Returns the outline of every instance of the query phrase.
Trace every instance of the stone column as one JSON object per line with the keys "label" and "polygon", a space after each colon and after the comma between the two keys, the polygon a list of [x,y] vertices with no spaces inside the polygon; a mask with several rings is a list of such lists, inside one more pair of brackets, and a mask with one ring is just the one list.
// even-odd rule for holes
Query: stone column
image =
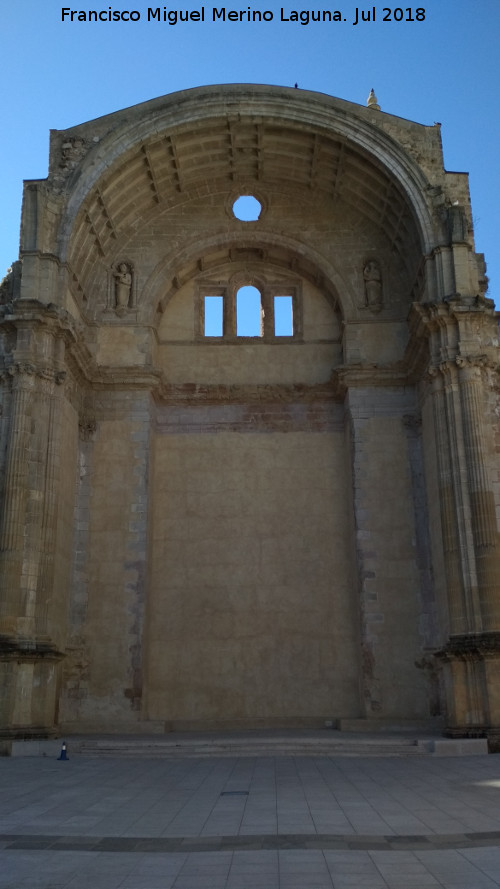
{"label": "stone column", "polygon": [[[452,634],[463,632],[478,632],[482,628],[478,594],[478,581],[477,576],[469,492],[467,484],[467,458],[464,441],[462,411],[456,364],[451,361],[441,363],[439,370],[443,378],[444,406],[445,412],[437,418],[437,425],[440,430],[444,418],[446,430],[442,435],[441,448],[442,467],[446,467],[446,476],[442,481],[443,491],[448,497],[447,484],[451,485],[451,489],[458,549],[460,580],[463,593],[461,616],[454,612],[454,622],[450,629]],[[445,434],[448,441],[447,454],[443,453],[442,447],[447,447],[444,440]],[[449,602],[453,601],[453,589],[451,589]],[[443,504],[443,514],[448,505]]]}
{"label": "stone column", "polygon": [[460,550],[454,487],[451,466],[451,450],[448,432],[443,375],[434,368],[431,372],[433,417],[434,421],[441,521],[441,525],[448,598],[448,608],[451,633],[459,633],[465,631],[465,594],[460,567]]}
{"label": "stone column", "polygon": [[482,630],[486,632],[500,630],[500,572],[497,525],[494,499],[485,463],[486,445],[484,423],[483,388],[480,365],[458,357],[457,361],[462,410],[464,441],[473,535],[482,624]]}
{"label": "stone column", "polygon": [[418,311],[430,337],[433,412],[447,600],[450,624],[449,638],[436,654],[443,666],[448,710],[447,734],[459,736],[500,735],[500,696],[497,690],[500,673],[500,554],[493,488],[488,472],[487,456],[490,451],[485,416],[485,393],[482,367],[490,362],[497,364],[496,344],[498,333],[493,304],[479,297],[462,297],[456,295],[443,303],[420,307]]}
{"label": "stone column", "polygon": [[55,667],[62,655],[47,632],[47,604],[54,594],[52,569],[55,553],[57,486],[58,444],[61,422],[58,409],[59,398],[52,391],[62,377],[46,366],[36,369],[34,365],[17,362],[8,369],[12,377],[11,413],[5,476],[5,491],[0,538],[0,587],[1,591],[0,648],[0,669],[3,693],[0,703],[0,718],[3,731],[13,736],[47,735],[54,731],[55,703],[57,680]]}
{"label": "stone column", "polygon": [[446,362],[431,371],[434,422],[438,471],[442,535],[450,628],[450,639],[438,656],[444,668],[444,685],[447,702],[447,735],[480,735],[487,720],[483,690],[482,666],[470,651],[465,650],[463,640],[482,632],[482,622],[479,587],[474,546],[473,518],[467,481],[467,449],[464,439],[462,410],[456,365],[451,362]]}
{"label": "stone column", "polygon": [[47,395],[46,401],[47,419],[47,434],[45,470],[43,474],[43,482],[40,539],[41,545],[38,577],[36,609],[36,630],[38,638],[48,634],[48,616],[49,602],[53,593],[58,507],[58,500],[60,492],[61,428],[62,399],[64,394],[63,383],[66,373],[61,371],[52,375],[52,378],[46,381]]}
{"label": "stone column", "polygon": [[35,384],[34,368],[30,365],[17,365],[9,369],[12,379],[11,419],[6,462],[5,482],[0,539],[0,636],[15,637],[18,633],[18,620],[30,604],[26,599],[26,575],[24,571],[24,539],[29,467],[28,457],[31,431],[31,408],[34,396]]}

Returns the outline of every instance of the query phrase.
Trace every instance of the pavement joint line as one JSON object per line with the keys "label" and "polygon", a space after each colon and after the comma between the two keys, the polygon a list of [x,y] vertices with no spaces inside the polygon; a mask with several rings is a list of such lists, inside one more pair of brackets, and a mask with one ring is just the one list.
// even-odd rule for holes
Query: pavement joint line
{"label": "pavement joint line", "polygon": [[217,836],[134,837],[110,836],[103,837],[30,834],[0,834],[0,841],[4,852],[12,851],[29,850],[151,853],[204,852],[301,849],[342,849],[348,851],[412,851],[416,850],[425,851],[500,846],[500,831],[458,834],[388,835],[320,834],[268,834]]}

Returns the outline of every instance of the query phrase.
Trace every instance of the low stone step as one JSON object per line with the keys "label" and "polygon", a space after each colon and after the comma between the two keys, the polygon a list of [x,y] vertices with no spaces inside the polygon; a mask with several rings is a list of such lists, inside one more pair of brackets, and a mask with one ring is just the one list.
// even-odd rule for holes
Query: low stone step
{"label": "low stone step", "polygon": [[278,739],[272,742],[259,740],[235,742],[227,741],[196,742],[184,741],[180,742],[168,740],[149,742],[139,739],[132,741],[92,740],[70,743],[71,750],[75,753],[87,756],[146,757],[164,758],[175,757],[212,757],[236,756],[240,757],[269,756],[420,756],[429,754],[430,750],[411,739],[379,739],[372,741],[363,738],[358,741],[332,740],[327,742],[314,740],[309,742]]}
{"label": "low stone step", "polygon": [[[430,734],[418,736],[403,733],[384,734],[350,733],[337,730],[283,731],[273,731],[202,733],[180,733],[132,735],[74,735],[65,736],[69,756],[145,758],[272,757],[286,756],[333,757],[401,757],[431,755],[436,756],[462,756],[488,754],[488,739],[452,739]],[[63,739],[34,739],[24,741],[16,740],[8,743],[10,748],[6,755],[19,756],[59,756]]]}

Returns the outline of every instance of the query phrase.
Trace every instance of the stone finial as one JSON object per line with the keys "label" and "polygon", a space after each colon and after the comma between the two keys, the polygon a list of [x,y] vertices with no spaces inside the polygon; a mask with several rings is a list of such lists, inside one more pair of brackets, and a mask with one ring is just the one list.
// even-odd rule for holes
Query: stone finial
{"label": "stone finial", "polygon": [[374,91],[372,88],[367,99],[367,106],[375,110],[380,110],[380,106]]}

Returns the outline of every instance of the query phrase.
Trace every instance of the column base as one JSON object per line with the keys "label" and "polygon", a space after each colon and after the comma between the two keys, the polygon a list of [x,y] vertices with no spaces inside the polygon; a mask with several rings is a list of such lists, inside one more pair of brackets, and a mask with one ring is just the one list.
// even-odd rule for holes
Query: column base
{"label": "column base", "polygon": [[58,737],[60,733],[57,727],[48,728],[45,726],[7,726],[0,729],[0,740],[39,740],[52,739]]}
{"label": "column base", "polygon": [[12,634],[6,634],[0,633],[0,661],[13,660],[29,660],[34,659],[38,660],[44,658],[50,660],[57,661],[61,659],[65,656],[52,642],[49,636],[41,636],[33,638]]}
{"label": "column base", "polygon": [[456,739],[467,738],[486,738],[488,735],[488,728],[484,726],[447,726],[443,733],[444,737]]}
{"label": "column base", "polygon": [[444,733],[447,738],[487,738],[495,746],[499,743],[500,735],[500,632],[496,632],[452,636],[441,650],[435,653],[442,666],[445,683],[447,703],[447,723]]}
{"label": "column base", "polygon": [[2,690],[0,701],[0,739],[25,739],[54,737],[56,734],[58,674],[60,662],[64,656],[51,641],[48,637],[33,639],[2,635],[0,639],[0,686]]}

